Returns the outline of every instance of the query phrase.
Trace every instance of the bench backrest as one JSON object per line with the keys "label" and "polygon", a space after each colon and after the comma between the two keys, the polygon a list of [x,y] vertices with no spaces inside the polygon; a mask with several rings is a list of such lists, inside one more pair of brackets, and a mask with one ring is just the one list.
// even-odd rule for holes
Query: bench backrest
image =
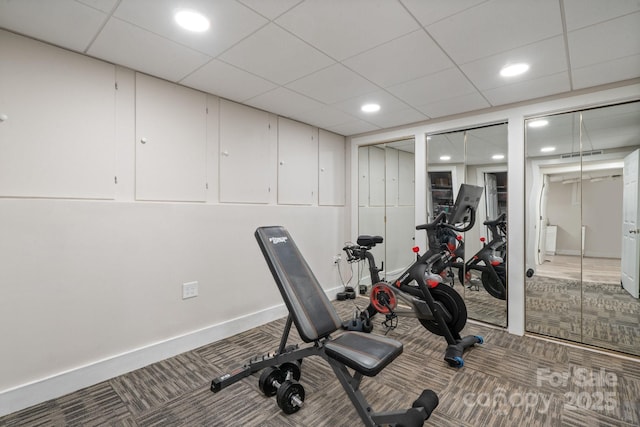
{"label": "bench backrest", "polygon": [[280,226],[258,227],[255,232],[255,236],[285,303],[293,319],[295,325],[302,339],[306,342],[312,342],[327,336],[341,327],[342,321],[286,229]]}

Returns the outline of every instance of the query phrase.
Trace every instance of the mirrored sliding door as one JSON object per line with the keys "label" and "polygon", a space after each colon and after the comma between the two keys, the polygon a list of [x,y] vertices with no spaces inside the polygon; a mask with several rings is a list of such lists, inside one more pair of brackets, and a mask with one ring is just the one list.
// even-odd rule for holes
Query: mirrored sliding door
{"label": "mirrored sliding door", "polygon": [[532,332],[634,354],[640,354],[640,301],[636,292],[639,274],[637,225],[638,221],[638,175],[637,158],[640,151],[640,103],[636,102],[538,118],[528,120],[526,127],[526,246],[527,266],[535,272],[526,282],[526,330]]}
{"label": "mirrored sliding door", "polygon": [[466,304],[469,318],[501,326],[507,326],[506,282],[507,224],[506,219],[508,182],[507,165],[507,124],[498,124],[448,133],[429,135],[427,141],[427,213],[429,222],[442,211],[451,212],[461,184],[465,183],[482,187],[483,193],[476,215],[476,223],[469,231],[457,237],[456,254],[459,258],[454,266],[445,272],[445,281],[462,295]]}
{"label": "mirrored sliding door", "polygon": [[[411,249],[414,245],[415,227],[415,171],[414,140],[409,139],[359,147],[358,151],[359,177],[358,235],[380,235],[385,241],[372,249],[378,268],[383,268],[382,277],[400,272],[412,262],[414,255]],[[365,265],[359,275],[362,284],[371,284],[368,272]]]}

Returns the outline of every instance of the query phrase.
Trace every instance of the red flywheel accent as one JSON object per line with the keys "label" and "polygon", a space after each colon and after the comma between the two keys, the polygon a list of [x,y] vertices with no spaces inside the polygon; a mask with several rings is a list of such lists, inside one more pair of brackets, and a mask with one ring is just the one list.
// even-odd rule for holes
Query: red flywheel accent
{"label": "red flywheel accent", "polygon": [[389,314],[390,311],[389,308],[394,311],[397,306],[397,301],[396,296],[394,290],[390,286],[385,283],[381,282],[373,286],[370,295],[370,299],[371,303],[376,310],[380,313],[385,314]]}

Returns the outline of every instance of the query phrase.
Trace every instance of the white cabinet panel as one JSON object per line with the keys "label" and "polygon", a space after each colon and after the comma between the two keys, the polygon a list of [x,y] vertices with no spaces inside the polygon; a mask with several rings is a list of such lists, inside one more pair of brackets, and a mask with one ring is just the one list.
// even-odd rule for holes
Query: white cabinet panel
{"label": "white cabinet panel", "polygon": [[369,147],[358,147],[358,194],[359,192],[358,200],[359,206],[369,206],[369,188],[370,184],[369,167]]}
{"label": "white cabinet panel", "polygon": [[225,100],[220,100],[220,202],[250,203],[269,203],[271,159],[270,137],[276,126],[271,126],[270,115],[266,112]]}
{"label": "white cabinet panel", "polygon": [[343,206],[345,202],[345,140],[342,136],[322,130],[319,130],[319,205],[324,205]]}
{"label": "white cabinet panel", "polygon": [[278,117],[278,204],[313,205],[316,192],[318,153],[317,130],[309,125]]}
{"label": "white cabinet panel", "polygon": [[386,149],[374,146],[369,148],[369,175],[370,179],[369,184],[369,206],[385,206],[385,150]]}
{"label": "white cabinet panel", "polygon": [[385,150],[385,191],[385,202],[386,206],[397,206],[398,202],[398,150],[386,147]]}
{"label": "white cabinet panel", "polygon": [[545,250],[547,255],[555,255],[556,251],[557,243],[557,225],[547,225],[546,227]]}
{"label": "white cabinet panel", "polygon": [[0,196],[87,198],[113,199],[115,191],[115,66],[6,32],[0,31],[0,113],[8,117],[0,125]]}
{"label": "white cabinet panel", "polygon": [[205,201],[206,183],[206,94],[162,80],[141,74],[136,74],[136,200],[188,201]]}
{"label": "white cabinet panel", "polygon": [[398,197],[400,206],[414,206],[415,188],[415,167],[414,154],[406,151],[399,151],[399,170],[398,174],[399,178],[399,192]]}

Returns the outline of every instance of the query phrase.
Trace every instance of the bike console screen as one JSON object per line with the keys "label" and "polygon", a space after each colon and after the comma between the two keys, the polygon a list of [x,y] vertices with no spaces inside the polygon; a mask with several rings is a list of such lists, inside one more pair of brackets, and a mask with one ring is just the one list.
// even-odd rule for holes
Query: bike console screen
{"label": "bike console screen", "polygon": [[462,224],[470,221],[471,216],[476,210],[483,192],[483,188],[484,187],[466,184],[461,184],[454,206],[448,221],[449,224]]}

